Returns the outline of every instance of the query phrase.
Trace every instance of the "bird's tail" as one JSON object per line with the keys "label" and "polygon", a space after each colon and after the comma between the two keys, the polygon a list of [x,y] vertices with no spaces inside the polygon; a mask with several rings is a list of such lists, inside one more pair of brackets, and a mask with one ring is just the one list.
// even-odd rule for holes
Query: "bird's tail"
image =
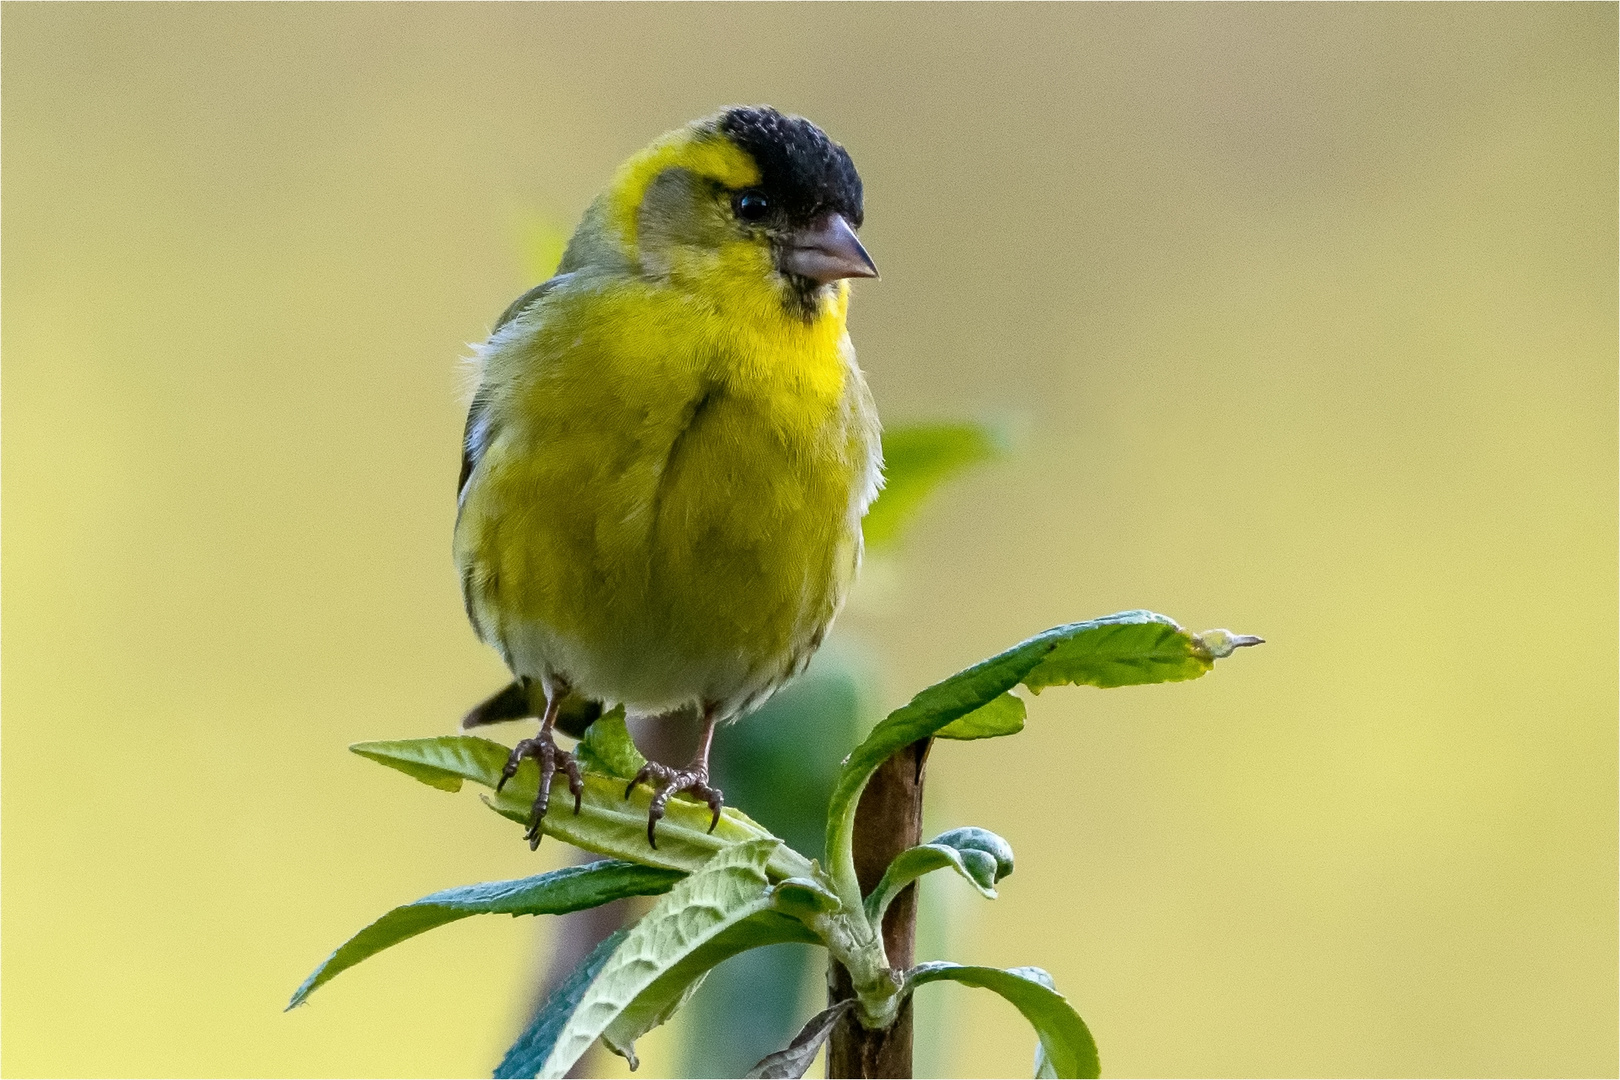
{"label": "bird's tail", "polygon": [[528,688],[523,679],[513,682],[471,709],[461,721],[461,728],[466,729],[507,721],[534,717],[538,712],[531,706]]}
{"label": "bird's tail", "polygon": [[[544,698],[528,679],[519,679],[478,704],[465,715],[460,726],[467,729],[503,722],[538,717],[543,712]],[[588,727],[603,711],[600,703],[570,692],[559,707],[555,725],[558,730],[574,738],[581,738]]]}

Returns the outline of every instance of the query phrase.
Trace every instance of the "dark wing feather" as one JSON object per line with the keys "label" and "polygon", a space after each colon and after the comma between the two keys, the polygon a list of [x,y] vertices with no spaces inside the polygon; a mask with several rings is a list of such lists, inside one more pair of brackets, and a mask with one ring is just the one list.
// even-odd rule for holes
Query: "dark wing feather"
{"label": "dark wing feather", "polygon": [[531,304],[543,296],[569,275],[559,274],[535,286],[520,296],[509,305],[495,323],[491,333],[497,333]]}
{"label": "dark wing feather", "polygon": [[[471,401],[462,443],[463,451],[457,489],[458,506],[463,496],[468,482],[494,432],[485,415],[488,403],[484,388],[480,386]],[[527,291],[510,304],[497,320],[491,332],[491,337],[556,286],[566,275],[557,275]]]}
{"label": "dark wing feather", "polygon": [[[470,710],[460,724],[465,729],[508,721],[539,717],[544,710],[545,700],[527,679],[518,679]],[[603,713],[602,705],[570,690],[561,702],[554,722],[557,729],[576,739],[583,737],[587,728]]]}

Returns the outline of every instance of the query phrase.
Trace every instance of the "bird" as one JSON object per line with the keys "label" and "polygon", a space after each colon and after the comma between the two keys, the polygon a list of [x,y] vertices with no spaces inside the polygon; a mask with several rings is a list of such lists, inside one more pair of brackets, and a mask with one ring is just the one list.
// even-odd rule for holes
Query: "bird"
{"label": "bird", "polygon": [[625,791],[649,783],[648,843],[671,797],[683,793],[709,806],[712,832],[725,801],[709,779],[708,758],[716,727],[747,715],[806,667],[841,608],[862,559],[861,519],[882,486],[881,427],[846,327],[852,280],[879,276],[856,232],[864,222],[863,185],[848,152],[810,120],[766,106],[733,106],[669,132],[626,160],[584,213],[553,277],[517,297],[471,357],[477,372],[463,439],[453,550],[468,618],[479,639],[498,650],[514,681],[465,715],[463,728],[539,716],[539,733],[515,745],[499,780],[503,786],[527,757],[537,760],[541,778],[525,837],[538,846],[556,771],[566,774],[577,815],[584,786],[578,761],[554,741],[557,730],[577,737],[602,710],[622,706],[634,717],[698,716],[702,731],[694,759],[681,768],[650,760]]}

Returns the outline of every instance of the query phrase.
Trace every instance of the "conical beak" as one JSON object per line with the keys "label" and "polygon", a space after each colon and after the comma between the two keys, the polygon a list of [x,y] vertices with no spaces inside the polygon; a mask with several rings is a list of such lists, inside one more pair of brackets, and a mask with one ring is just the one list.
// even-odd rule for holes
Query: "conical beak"
{"label": "conical beak", "polygon": [[782,257],[782,269],[823,284],[846,278],[865,277],[879,277],[877,269],[846,220],[840,215],[833,212],[790,236],[790,245]]}

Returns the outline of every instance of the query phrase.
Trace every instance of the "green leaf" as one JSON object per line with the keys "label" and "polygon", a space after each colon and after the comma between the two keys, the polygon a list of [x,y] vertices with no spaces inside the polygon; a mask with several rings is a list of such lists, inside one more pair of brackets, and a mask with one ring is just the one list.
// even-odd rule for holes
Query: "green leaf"
{"label": "green leaf", "polygon": [[618,898],[666,893],[683,875],[677,871],[648,867],[621,861],[600,861],[523,879],[485,883],[440,891],[386,913],[341,946],[298,987],[287,1008],[300,1006],[314,990],[344,970],[390,946],[447,923],[478,914],[542,915],[561,914],[591,908]]}
{"label": "green leaf", "polygon": [[490,740],[469,736],[443,736],[426,739],[367,742],[351,745],[350,751],[405,773],[429,785],[446,791],[458,792],[466,778],[493,788],[510,753],[510,749]]}
{"label": "green leaf", "polygon": [[886,910],[900,892],[918,878],[934,870],[951,867],[989,899],[998,897],[993,885],[1012,872],[1014,861],[1012,849],[1004,839],[986,830],[968,827],[945,832],[928,843],[908,849],[892,861],[878,885],[865,900],[866,911],[872,926],[880,925]]}
{"label": "green leaf", "polygon": [[844,1015],[856,1004],[855,999],[846,998],[818,1014],[808,1021],[786,1049],[768,1055],[755,1065],[745,1076],[744,1080],[795,1080],[804,1076],[820,1049]]}
{"label": "green leaf", "polygon": [[1239,646],[1259,643],[1259,639],[1211,631],[1211,641],[1185,631],[1167,617],[1144,611],[1129,611],[1097,619],[1053,628],[919,692],[909,703],[887,716],[847,758],[829,804],[826,851],[829,868],[839,895],[851,907],[862,901],[854,870],[852,846],[855,813],[862,790],[877,767],[892,754],[915,741],[933,736],[954,721],[980,709],[1022,682],[1032,690],[1064,682],[1114,686],[1195,678],[1207,671],[1218,657]]}
{"label": "green leaf", "polygon": [[[646,837],[647,809],[653,792],[641,784],[626,799],[623,779],[585,774],[581,811],[576,816],[565,776],[560,773],[553,778],[550,810],[543,825],[545,833],[586,850],[647,865],[688,872],[695,871],[722,849],[750,841],[767,840],[778,844],[768,866],[772,880],[815,876],[813,864],[735,808],[726,807],[713,833],[708,832],[711,816],[706,806],[681,796],[670,800],[658,830],[658,849],[649,847]],[[350,748],[357,753],[397,769],[434,786],[453,791],[466,779],[494,789],[510,752],[508,748],[489,740],[466,735],[404,741],[361,743]],[[527,758],[501,792],[484,798],[492,809],[511,820],[526,824],[538,785],[538,766]]]}
{"label": "green leaf", "polygon": [[936,486],[969,467],[997,456],[1000,448],[989,428],[970,423],[938,423],[904,426],[883,432],[885,486],[863,520],[864,544],[873,551],[896,545],[906,525]]}
{"label": "green leaf", "polygon": [[587,991],[632,929],[627,927],[618,930],[599,943],[557,987],[493,1072],[494,1080],[511,1080],[534,1077],[550,1053]]}
{"label": "green leaf", "polygon": [[991,831],[976,827],[962,827],[941,834],[929,842],[959,850],[965,854],[971,852],[982,853],[990,858],[994,865],[991,882],[996,883],[1011,874],[1015,867],[1014,853],[1007,841]]}
{"label": "green leaf", "polygon": [[1216,630],[1202,635],[1190,634],[1169,618],[1137,610],[1096,620],[1089,631],[1064,638],[1022,681],[1034,694],[1051,685],[1091,685],[1104,688],[1196,679],[1209,670],[1215,659],[1229,655],[1238,646],[1260,644],[1262,639]]}
{"label": "green leaf", "polygon": [[994,991],[1014,1005],[1034,1027],[1040,1044],[1036,1068],[1055,1078],[1094,1078],[1100,1075],[1100,1066],[1095,1042],[1083,1021],[1063,996],[1057,993],[1049,975],[1039,968],[1000,969],[936,962],[920,964],[907,973],[908,992],[925,983],[947,980]]}
{"label": "green leaf", "polygon": [[583,770],[617,778],[627,781],[635,777],[646,763],[646,759],[636,747],[627,729],[623,705],[592,722],[573,752]]}
{"label": "green leaf", "polygon": [[[628,934],[586,990],[537,1071],[541,1077],[563,1077],[597,1037],[601,1035],[659,979],[730,928],[770,909],[771,895],[766,868],[779,841],[772,838],[732,845],[670,890]],[[650,1003],[647,1015],[656,1015],[656,1002]],[[691,972],[687,985],[700,973]]]}
{"label": "green leaf", "polygon": [[808,922],[821,915],[836,913],[843,907],[839,898],[820,881],[814,878],[791,878],[778,883],[773,894],[773,903],[778,910]]}
{"label": "green leaf", "polygon": [[971,740],[1017,734],[1023,730],[1027,714],[1026,706],[1022,699],[1010,693],[1005,693],[994,698],[983,706],[953,721],[936,732],[936,737],[957,740]]}
{"label": "green leaf", "polygon": [[773,910],[764,910],[729,927],[664,972],[609,1024],[600,1037],[604,1045],[630,1062],[633,1070],[639,1064],[634,1052],[634,1042],[647,1032],[664,1023],[689,1000],[712,968],[734,955],[757,947],[792,942],[819,944],[819,939],[797,919]]}

